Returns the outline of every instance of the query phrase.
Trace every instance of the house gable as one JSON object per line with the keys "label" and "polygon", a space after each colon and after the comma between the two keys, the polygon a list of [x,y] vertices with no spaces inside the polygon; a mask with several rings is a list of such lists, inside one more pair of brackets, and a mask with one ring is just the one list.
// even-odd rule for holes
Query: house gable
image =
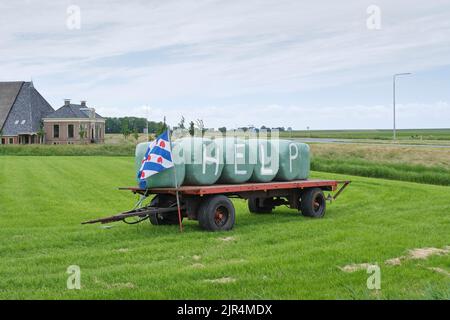
{"label": "house gable", "polygon": [[0,130],[2,130],[10,112],[24,82],[0,82]]}
{"label": "house gable", "polygon": [[54,110],[46,100],[40,95],[31,82],[24,82],[10,110],[3,127],[3,135],[8,136],[13,136],[21,134],[32,134],[37,132],[40,128],[42,118],[53,112]]}

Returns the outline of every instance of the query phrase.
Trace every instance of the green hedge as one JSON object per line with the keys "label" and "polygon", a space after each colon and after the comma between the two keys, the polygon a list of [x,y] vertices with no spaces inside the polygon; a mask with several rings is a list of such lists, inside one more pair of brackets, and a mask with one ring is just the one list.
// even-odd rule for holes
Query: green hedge
{"label": "green hedge", "polygon": [[98,144],[91,145],[0,145],[0,155],[31,156],[134,156],[135,148],[135,144],[120,144],[116,145]]}

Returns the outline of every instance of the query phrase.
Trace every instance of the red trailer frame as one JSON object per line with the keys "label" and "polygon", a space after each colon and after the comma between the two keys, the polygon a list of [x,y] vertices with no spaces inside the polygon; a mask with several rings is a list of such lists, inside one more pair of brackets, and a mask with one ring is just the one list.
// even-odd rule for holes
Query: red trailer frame
{"label": "red trailer frame", "polygon": [[200,196],[214,194],[238,194],[243,192],[276,190],[293,189],[301,189],[318,187],[324,190],[335,191],[339,184],[343,183],[345,188],[351,181],[324,180],[312,179],[310,180],[298,180],[283,182],[252,183],[236,184],[220,184],[205,186],[181,186],[178,188],[159,188],[143,189],[136,187],[127,187],[119,188],[119,190],[129,190],[134,193],[143,194],[176,194],[177,190],[180,194],[189,195],[196,195]]}
{"label": "red trailer frame", "polygon": [[[350,183],[350,181],[326,180],[310,179],[312,180],[299,180],[279,182],[232,184],[219,184],[207,186],[181,186],[177,188],[157,188],[143,189],[136,187],[123,187],[118,190],[127,190],[140,195],[140,199],[133,209],[113,216],[83,222],[83,224],[100,223],[107,223],[115,221],[123,221],[129,224],[135,224],[148,219],[154,225],[181,224],[183,217],[199,221],[200,226],[204,229],[212,231],[229,230],[233,227],[235,218],[234,205],[229,199],[233,197],[248,200],[249,211],[256,214],[269,213],[277,206],[285,205],[298,210],[305,216],[320,218],[324,216],[326,207],[326,201],[335,200]],[[143,205],[144,200],[151,195],[155,195],[149,205]],[[324,191],[335,192],[333,196],[329,194],[325,198]],[[129,222],[129,217],[136,217],[139,219]],[[178,192],[179,198],[179,208],[175,196]]]}

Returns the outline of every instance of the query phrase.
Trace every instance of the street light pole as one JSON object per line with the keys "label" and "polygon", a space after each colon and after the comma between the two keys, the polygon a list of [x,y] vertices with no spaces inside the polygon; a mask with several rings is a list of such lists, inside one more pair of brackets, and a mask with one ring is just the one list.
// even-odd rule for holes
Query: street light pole
{"label": "street light pole", "polygon": [[411,73],[399,73],[393,75],[393,140],[396,140],[396,79],[398,76],[402,76],[411,75]]}
{"label": "street light pole", "polygon": [[150,141],[149,140],[149,109],[150,109],[148,104],[146,107],[147,111],[146,118],[146,131],[147,129],[146,138],[146,142]]}

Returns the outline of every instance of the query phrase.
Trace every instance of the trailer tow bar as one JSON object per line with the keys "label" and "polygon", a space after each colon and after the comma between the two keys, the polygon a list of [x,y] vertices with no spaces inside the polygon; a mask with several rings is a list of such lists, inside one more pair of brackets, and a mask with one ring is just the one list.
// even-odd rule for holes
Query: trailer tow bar
{"label": "trailer tow bar", "polygon": [[333,196],[330,194],[328,194],[327,198],[325,199],[331,202],[337,199],[337,198],[351,182],[352,181],[338,181],[339,185],[341,183],[343,184],[337,191]]}
{"label": "trailer tow bar", "polygon": [[[111,216],[82,222],[82,224],[91,224],[98,223],[105,224],[110,222],[121,221],[125,221],[125,219],[132,217],[140,217],[141,219],[135,222],[136,223],[141,222],[145,220],[152,214],[165,213],[170,212],[174,212],[178,210],[176,206],[174,207],[166,208],[150,207],[146,207],[124,212]],[[128,224],[135,224],[132,222],[128,222]]]}

